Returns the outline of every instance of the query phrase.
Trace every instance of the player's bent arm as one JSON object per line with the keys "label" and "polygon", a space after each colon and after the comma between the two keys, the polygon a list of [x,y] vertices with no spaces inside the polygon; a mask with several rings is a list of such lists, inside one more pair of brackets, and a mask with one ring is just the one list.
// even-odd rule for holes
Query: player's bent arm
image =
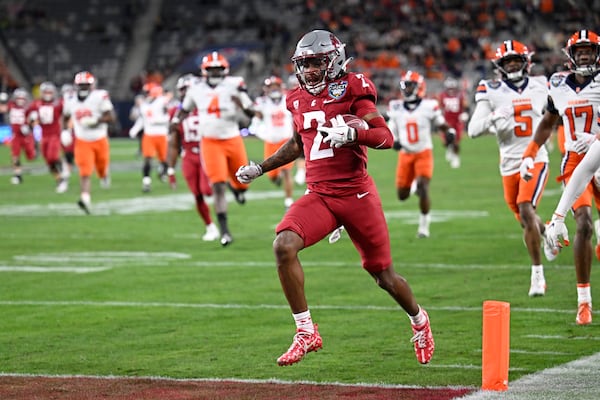
{"label": "player's bent arm", "polygon": [[369,129],[364,130],[362,129],[357,129],[356,143],[376,149],[387,149],[392,148],[394,142],[394,138],[393,134],[382,115],[376,111],[367,114],[361,117],[369,124]]}
{"label": "player's bent arm", "polygon": [[116,116],[114,110],[107,110],[103,112],[98,120],[98,123],[112,123],[116,121]]}
{"label": "player's bent arm", "polygon": [[591,146],[581,161],[576,167],[571,177],[562,194],[558,204],[555,210],[555,214],[565,216],[575,201],[579,198],[594,175],[594,174],[600,167],[600,143],[597,139]]}
{"label": "player's bent arm", "polygon": [[474,138],[486,134],[494,134],[489,131],[491,125],[491,121],[489,117],[493,111],[489,101],[485,100],[481,100],[477,102],[474,112],[471,117],[468,125],[467,132],[469,137]]}
{"label": "player's bent arm", "polygon": [[294,136],[291,138],[272,155],[263,161],[260,165],[263,173],[287,164],[297,159],[302,153],[302,148],[299,141],[299,137],[298,133],[294,133]]}
{"label": "player's bent arm", "polygon": [[551,135],[555,126],[560,118],[559,114],[547,110],[544,114],[540,122],[537,127],[532,140],[529,144],[523,155],[523,159],[529,157],[535,159],[536,156],[539,149],[548,139]]}
{"label": "player's bent arm", "polygon": [[174,126],[176,130],[183,119],[184,120],[189,114],[191,112],[181,108],[179,108],[174,114],[170,121],[170,125],[169,129],[171,130]]}

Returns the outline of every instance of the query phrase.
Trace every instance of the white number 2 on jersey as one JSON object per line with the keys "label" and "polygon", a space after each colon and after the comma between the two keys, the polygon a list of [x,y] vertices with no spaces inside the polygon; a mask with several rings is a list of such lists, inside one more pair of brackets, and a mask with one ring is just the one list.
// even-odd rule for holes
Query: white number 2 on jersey
{"label": "white number 2 on jersey", "polygon": [[[308,159],[313,161],[315,160],[327,158],[334,156],[333,149],[329,147],[321,150],[321,146],[323,138],[321,134],[317,133],[314,138]],[[305,129],[309,129],[312,125],[312,121],[317,121],[318,124],[323,124],[325,121],[325,113],[322,111],[312,111],[303,114],[304,126]]]}

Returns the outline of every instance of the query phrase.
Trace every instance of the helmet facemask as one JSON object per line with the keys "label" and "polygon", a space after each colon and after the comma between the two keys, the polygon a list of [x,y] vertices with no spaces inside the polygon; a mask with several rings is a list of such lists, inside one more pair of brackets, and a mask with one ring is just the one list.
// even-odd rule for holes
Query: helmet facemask
{"label": "helmet facemask", "polygon": [[[528,58],[524,55],[518,54],[510,54],[503,57],[498,60],[494,60],[493,62],[495,66],[501,74],[504,79],[513,82],[519,82],[523,80],[528,74],[529,68],[530,63]],[[521,63],[520,67],[515,67],[505,65],[515,60],[519,60]]]}
{"label": "helmet facemask", "polygon": [[[573,44],[563,51],[567,56],[569,60],[568,63],[571,71],[583,76],[590,76],[595,74],[598,70],[598,64],[600,60],[600,52],[598,44],[589,43]],[[581,59],[583,55],[583,60]]]}
{"label": "helmet facemask", "polygon": [[[331,69],[332,60],[331,60],[325,55],[320,56],[306,57],[294,60],[296,75],[302,87],[312,94],[317,95],[322,92],[326,85],[326,79]],[[307,69],[311,69],[308,72]]]}
{"label": "helmet facemask", "polygon": [[207,83],[211,86],[216,86],[223,81],[226,75],[226,69],[222,67],[209,67],[204,69],[204,76],[206,77]]}

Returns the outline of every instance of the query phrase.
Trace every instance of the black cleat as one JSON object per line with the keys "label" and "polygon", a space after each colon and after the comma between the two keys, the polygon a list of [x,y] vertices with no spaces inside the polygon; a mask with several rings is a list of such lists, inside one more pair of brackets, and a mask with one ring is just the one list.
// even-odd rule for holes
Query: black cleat
{"label": "black cleat", "polygon": [[224,233],[221,237],[220,242],[223,247],[225,247],[229,245],[233,242],[233,240],[232,236],[228,233]]}
{"label": "black cleat", "polygon": [[233,187],[230,183],[227,183],[228,188],[231,190],[237,203],[242,205],[246,203],[245,194],[245,190],[238,190]]}
{"label": "black cleat", "polygon": [[77,203],[77,204],[80,208],[81,209],[87,214],[91,214],[89,209],[87,205],[80,199]]}

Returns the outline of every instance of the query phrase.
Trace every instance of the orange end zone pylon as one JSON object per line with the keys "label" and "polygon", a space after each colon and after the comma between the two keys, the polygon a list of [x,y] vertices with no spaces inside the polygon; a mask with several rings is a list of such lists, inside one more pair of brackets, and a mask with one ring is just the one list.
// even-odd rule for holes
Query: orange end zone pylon
{"label": "orange end zone pylon", "polygon": [[510,339],[510,304],[507,302],[495,301],[484,301],[483,306],[482,356],[482,390],[506,391],[508,387],[509,355]]}

